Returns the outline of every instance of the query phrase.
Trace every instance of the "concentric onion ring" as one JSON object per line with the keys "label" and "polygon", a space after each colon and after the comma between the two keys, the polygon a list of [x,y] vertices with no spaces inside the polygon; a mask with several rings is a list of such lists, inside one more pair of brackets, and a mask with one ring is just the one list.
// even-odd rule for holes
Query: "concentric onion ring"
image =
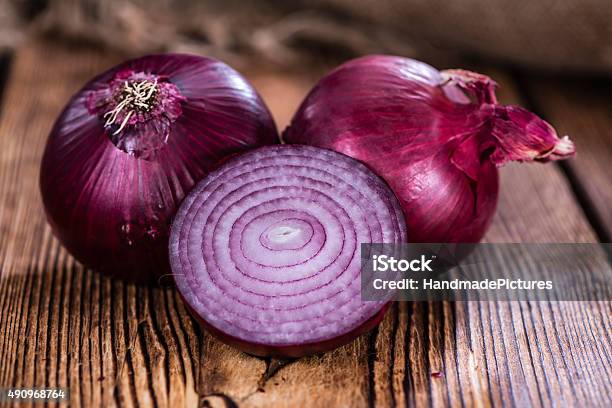
{"label": "concentric onion ring", "polygon": [[298,356],[332,348],[346,342],[377,323],[386,302],[362,302],[360,294],[360,243],[375,242],[398,243],[406,240],[405,222],[397,200],[384,181],[354,159],[325,149],[294,145],[264,147],[244,154],[229,161],[197,185],[182,204],[172,226],[170,244],[170,259],[178,290],[191,310],[214,334],[248,352],[263,355]]}

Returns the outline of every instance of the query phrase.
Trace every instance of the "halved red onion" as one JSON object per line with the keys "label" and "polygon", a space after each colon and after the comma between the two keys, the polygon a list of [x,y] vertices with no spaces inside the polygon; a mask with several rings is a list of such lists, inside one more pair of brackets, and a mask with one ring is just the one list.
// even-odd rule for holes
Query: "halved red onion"
{"label": "halved red onion", "polygon": [[380,242],[395,243],[406,241],[405,222],[397,200],[385,182],[356,160],[332,151],[313,147],[280,145],[260,148],[232,159],[199,183],[183,202],[172,226],[170,241],[170,260],[178,289],[189,308],[213,334],[243,350],[258,355],[289,356],[295,357],[327,350],[345,343],[377,324],[384,314],[385,302],[362,302],[360,292],[360,243]]}

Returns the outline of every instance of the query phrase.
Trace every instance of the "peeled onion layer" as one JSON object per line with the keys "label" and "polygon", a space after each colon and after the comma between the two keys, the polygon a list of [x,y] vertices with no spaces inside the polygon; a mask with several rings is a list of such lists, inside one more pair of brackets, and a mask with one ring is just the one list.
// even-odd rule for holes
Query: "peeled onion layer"
{"label": "peeled onion layer", "polygon": [[142,282],[157,282],[159,276],[170,272],[167,249],[171,220],[188,191],[222,161],[229,156],[254,148],[279,142],[275,124],[269,111],[255,90],[244,77],[227,65],[214,59],[184,54],[165,54],[148,56],[128,61],[110,69],[87,83],[69,102],[55,123],[47,142],[40,173],[40,188],[48,220],[55,234],[75,258],[88,267],[114,276]]}
{"label": "peeled onion layer", "polygon": [[574,146],[568,137],[559,138],[552,126],[524,108],[498,103],[495,94],[496,83],[487,76],[463,70],[439,71],[423,62],[395,56],[373,55],[348,61],[322,78],[308,94],[283,134],[285,143],[308,145],[331,149],[357,159],[366,164],[387,182],[398,198],[405,215],[411,241],[415,243],[478,242],[484,235],[495,211],[498,197],[498,167],[510,161],[535,161],[544,162],[566,158],[574,155]]}
{"label": "peeled onion layer", "polygon": [[365,302],[361,300],[360,244],[373,242],[398,243],[406,241],[405,221],[397,200],[385,182],[356,160],[329,150],[312,147],[280,145],[260,148],[231,159],[198,184],[183,202],[172,225],[170,241],[170,261],[178,290],[191,312],[217,337],[245,351],[258,355],[294,357],[325,351],[343,344],[376,325],[384,315],[385,301]]}

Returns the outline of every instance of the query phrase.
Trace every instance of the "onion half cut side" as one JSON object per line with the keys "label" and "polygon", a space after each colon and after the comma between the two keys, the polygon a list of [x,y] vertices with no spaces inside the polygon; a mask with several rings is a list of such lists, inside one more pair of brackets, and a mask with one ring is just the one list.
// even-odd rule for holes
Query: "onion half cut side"
{"label": "onion half cut side", "polygon": [[326,351],[346,343],[379,323],[386,309],[386,301],[361,301],[360,243],[397,243],[406,241],[405,222],[398,201],[384,181],[356,160],[326,149],[295,145],[279,145],[260,148],[231,159],[199,183],[183,202],[172,225],[170,241],[170,260],[177,287],[188,308],[212,334],[244,351],[261,356],[296,357]]}

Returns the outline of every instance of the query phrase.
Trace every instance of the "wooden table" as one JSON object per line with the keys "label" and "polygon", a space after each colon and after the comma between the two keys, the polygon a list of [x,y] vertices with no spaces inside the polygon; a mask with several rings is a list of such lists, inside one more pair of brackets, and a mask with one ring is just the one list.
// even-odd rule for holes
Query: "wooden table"
{"label": "wooden table", "polygon": [[[612,302],[530,302],[396,303],[377,330],[333,352],[288,363],[246,355],[213,339],[190,318],[173,288],[140,287],[103,277],[83,268],[60,246],[44,220],[37,184],[40,156],[52,122],[66,101],[87,79],[124,58],[94,49],[31,40],[1,62],[5,79],[0,118],[0,386],[62,386],[70,389],[71,406],[246,407],[479,406],[612,406]],[[543,115],[577,142],[579,158],[560,165],[509,165],[501,170],[502,186],[498,212],[485,241],[492,242],[609,242],[612,232],[610,163],[612,159],[612,87],[607,80],[552,79],[480,66],[499,81],[501,101],[523,104]],[[255,71],[247,74],[269,104],[281,129],[287,124],[296,106],[321,72],[294,73]]]}

